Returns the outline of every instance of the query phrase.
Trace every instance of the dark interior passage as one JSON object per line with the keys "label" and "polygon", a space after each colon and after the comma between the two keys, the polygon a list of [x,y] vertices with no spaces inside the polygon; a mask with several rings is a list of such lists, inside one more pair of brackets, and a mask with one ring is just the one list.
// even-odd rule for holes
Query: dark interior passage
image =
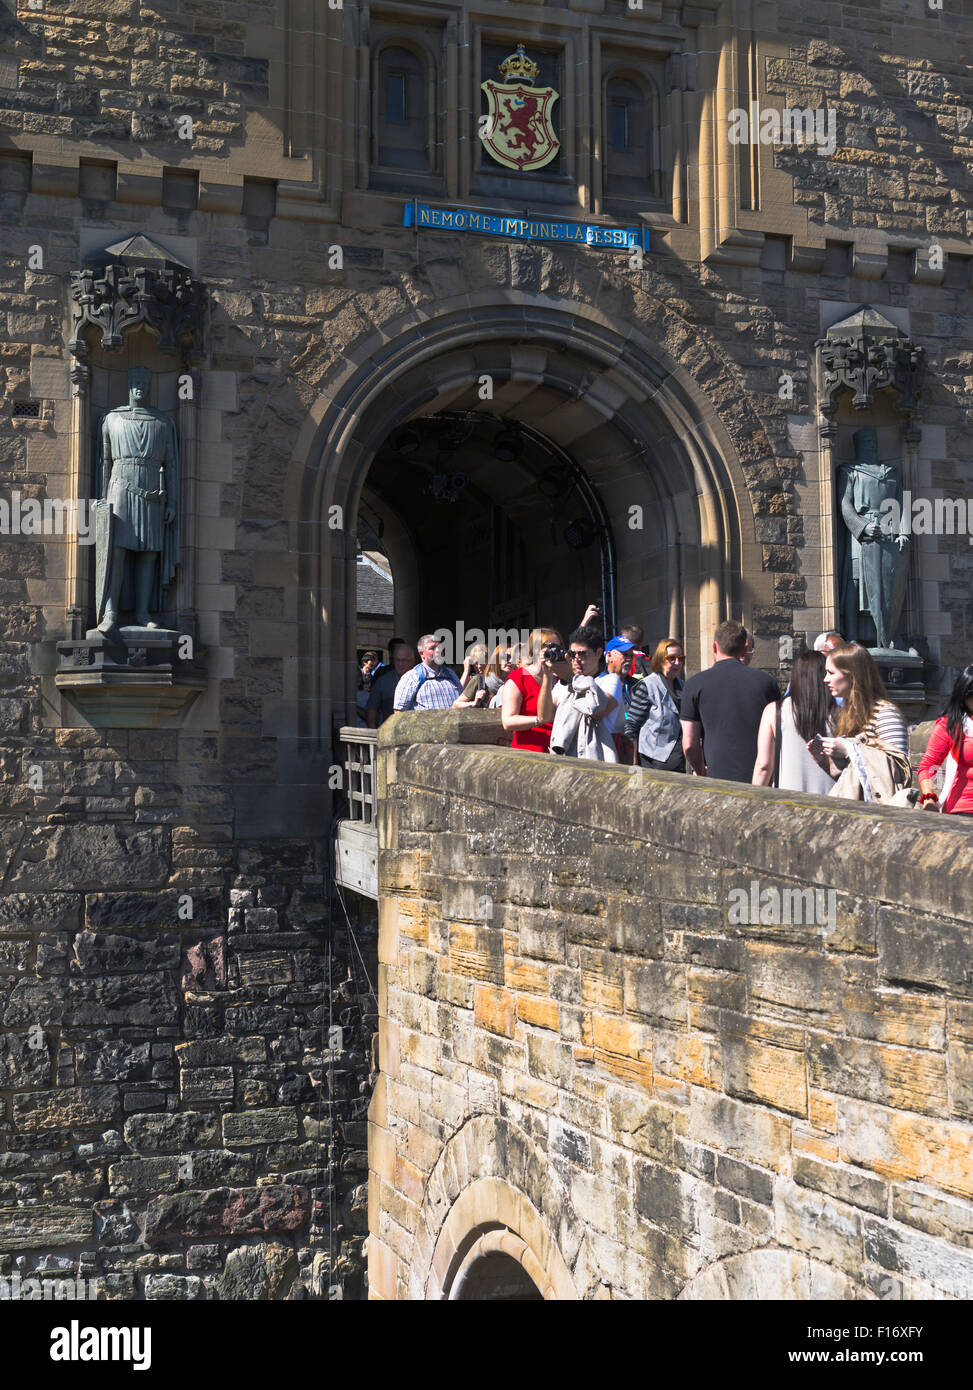
{"label": "dark interior passage", "polygon": [[392,433],[374,459],[364,492],[360,526],[388,557],[395,586],[393,627],[411,641],[422,631],[451,630],[529,629],[539,624],[560,627],[567,635],[591,601],[601,605],[610,623],[614,620],[614,566],[611,527],[597,492],[578,463],[542,435],[513,421],[477,412],[445,412],[415,419]]}
{"label": "dark interior passage", "polygon": [[468,1271],[457,1294],[457,1301],[543,1301],[543,1296],[520,1263],[504,1251],[491,1251],[476,1259]]}

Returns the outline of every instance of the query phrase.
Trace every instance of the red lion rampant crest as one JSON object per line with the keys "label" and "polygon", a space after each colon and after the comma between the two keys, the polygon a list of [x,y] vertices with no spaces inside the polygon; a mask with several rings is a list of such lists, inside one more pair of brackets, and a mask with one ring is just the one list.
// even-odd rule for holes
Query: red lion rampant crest
{"label": "red lion rampant crest", "polygon": [[481,85],[487,97],[490,113],[483,120],[481,138],[491,156],[500,164],[522,172],[540,168],[549,163],[558,153],[560,142],[554,130],[552,116],[554,104],[559,98],[552,87],[534,87],[528,77],[527,84],[523,80],[504,83],[489,80]]}
{"label": "red lion rampant crest", "polygon": [[539,118],[540,98],[536,95],[519,94],[515,98],[501,98],[500,106],[508,113],[508,119],[500,124],[501,133],[510,137],[507,149],[510,154],[519,154],[522,150],[530,161],[534,156],[539,142],[546,143],[548,135]]}

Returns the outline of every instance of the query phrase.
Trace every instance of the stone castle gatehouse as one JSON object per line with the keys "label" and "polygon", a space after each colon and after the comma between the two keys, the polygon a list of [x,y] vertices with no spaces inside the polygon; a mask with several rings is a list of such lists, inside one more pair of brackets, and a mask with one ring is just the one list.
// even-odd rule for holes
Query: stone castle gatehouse
{"label": "stone castle gatehouse", "polygon": [[[359,1297],[366,1291],[367,1115],[381,998],[374,909],[335,885],[332,819],[343,807],[339,728],[353,724],[359,653],[387,634],[575,624],[591,600],[613,624],[635,615],[651,639],[679,633],[698,671],[718,621],[739,617],[755,634],[755,663],[781,677],[815,633],[853,620],[874,645],[873,616],[856,602],[839,478],[863,428],[914,501],[966,503],[970,480],[972,83],[950,9],[897,15],[754,0],[578,0],[499,7],[472,0],[335,4],[312,0],[45,0],[44,6],[0,3],[0,385],[0,1270],[72,1269],[118,1298]],[[905,545],[888,684],[913,723],[930,714],[970,658],[972,550],[956,507]],[[357,577],[365,552],[381,556],[391,578],[390,613],[361,612]]]}

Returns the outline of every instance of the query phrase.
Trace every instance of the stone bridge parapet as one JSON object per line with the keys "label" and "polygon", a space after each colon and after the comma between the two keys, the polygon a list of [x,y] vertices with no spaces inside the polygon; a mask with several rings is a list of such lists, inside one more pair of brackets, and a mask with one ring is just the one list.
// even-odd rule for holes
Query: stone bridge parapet
{"label": "stone bridge parapet", "polygon": [[374,1298],[970,1298],[973,1279],[973,831],[961,820],[504,749],[498,716],[452,712],[396,716],[378,738],[380,1078],[370,1108],[369,1281]]}

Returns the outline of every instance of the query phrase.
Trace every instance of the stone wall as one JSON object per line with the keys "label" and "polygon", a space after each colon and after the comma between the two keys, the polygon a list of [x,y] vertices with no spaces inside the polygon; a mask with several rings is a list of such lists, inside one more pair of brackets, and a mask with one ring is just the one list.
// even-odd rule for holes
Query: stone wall
{"label": "stone wall", "polygon": [[[31,741],[23,770],[8,741],[0,845],[0,1274],[60,1271],[95,1279],[103,1297],[152,1299],[265,1298],[360,1297],[363,1291],[365,1120],[373,1011],[363,967],[330,894],[326,842],[235,843],[211,741],[155,732],[58,730]],[[375,934],[352,904],[353,922],[366,961]],[[38,759],[46,792],[28,792],[27,757]]]}
{"label": "stone wall", "polygon": [[[439,1297],[453,1292],[473,1244],[491,1230],[553,1298],[969,1298],[973,1290],[973,836],[959,821],[748,787],[456,744],[473,737],[469,716],[402,715],[379,734],[385,802],[380,822],[380,1077],[371,1110],[369,1275],[371,1296],[387,1298]],[[778,890],[821,890],[813,908],[781,911],[777,923],[747,920],[752,883],[766,920]]]}
{"label": "stone wall", "polygon": [[787,38],[787,56],[768,56],[765,68],[766,90],[789,106],[813,109],[824,103],[836,113],[840,150],[831,164],[805,148],[785,147],[775,153],[778,165],[795,175],[795,202],[806,208],[821,237],[833,237],[840,231],[870,228],[878,249],[886,232],[906,237],[921,228],[934,235],[968,238],[971,230],[971,148],[973,144],[970,74],[957,33],[964,23],[959,13],[903,5],[897,13],[868,13],[869,6],[828,5],[828,33],[801,5],[784,0],[778,7],[779,33]]}
{"label": "stone wall", "polygon": [[[204,280],[210,300],[198,413],[195,549],[182,558],[195,575],[195,632],[208,685],[183,728],[94,731],[54,686],[57,641],[71,634],[66,594],[69,537],[2,534],[0,552],[0,1275],[46,1268],[90,1275],[110,1297],[187,1298],[360,1297],[364,1289],[365,1126],[373,1011],[364,972],[373,973],[374,930],[363,908],[348,903],[364,963],[352,945],[328,870],[330,736],[319,760],[296,748],[297,508],[283,500],[292,441],[304,418],[291,390],[278,390],[286,363],[307,344],[332,234],[284,221],[288,201],[276,182],[307,169],[284,155],[278,100],[285,33],[272,4],[140,4],[135,0],[54,0],[41,9],[0,5],[0,305],[5,333],[0,355],[0,493],[57,499],[67,490],[76,401],[70,373],[69,273],[93,250],[141,233],[159,237]],[[295,337],[295,280],[307,318]],[[33,402],[37,413],[18,419],[13,402]],[[115,368],[130,364],[130,341]]]}

